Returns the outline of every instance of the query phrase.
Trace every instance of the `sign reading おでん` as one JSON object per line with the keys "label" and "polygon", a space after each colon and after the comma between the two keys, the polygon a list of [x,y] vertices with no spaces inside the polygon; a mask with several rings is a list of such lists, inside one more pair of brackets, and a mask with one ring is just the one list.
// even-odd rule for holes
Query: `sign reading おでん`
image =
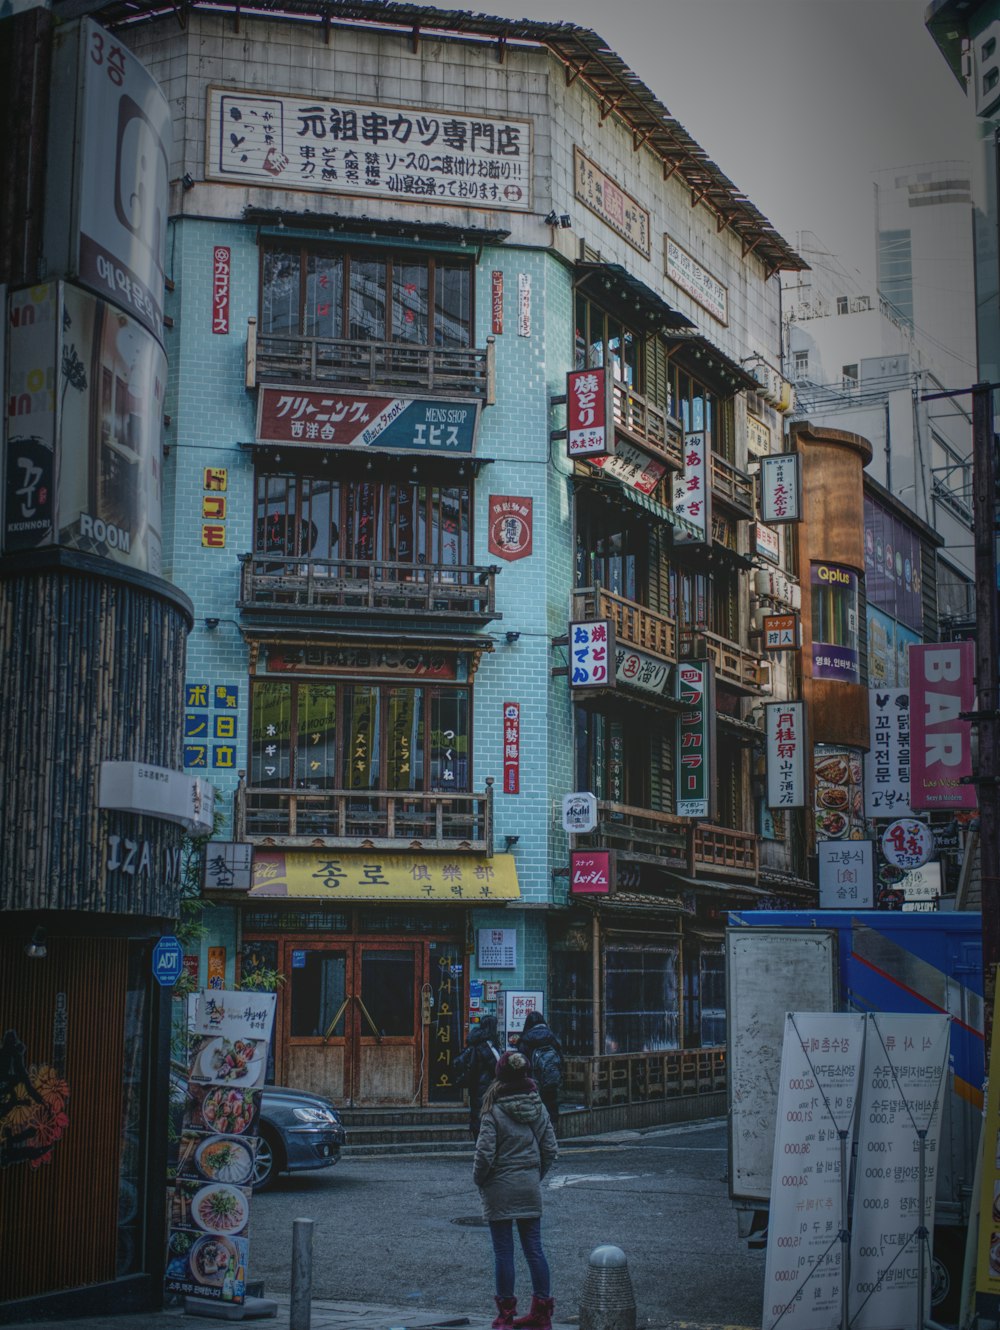
{"label": "sign reading \u304a\u3067\u3093", "polygon": [[418,109],[318,98],[214,88],[208,93],[206,176],[211,179],[422,204],[527,211],[531,205],[531,121],[468,115],[422,107]]}
{"label": "sign reading \u304a\u3067\u3093", "polygon": [[569,651],[570,655],[569,680],[571,688],[606,687],[613,684],[614,638],[612,621],[607,620],[588,622],[577,622],[569,624]]}

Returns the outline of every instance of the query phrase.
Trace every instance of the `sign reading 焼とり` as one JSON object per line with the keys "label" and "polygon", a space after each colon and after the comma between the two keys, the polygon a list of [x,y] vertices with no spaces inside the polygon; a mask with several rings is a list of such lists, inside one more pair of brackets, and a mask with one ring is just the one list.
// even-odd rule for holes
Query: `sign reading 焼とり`
{"label": "sign reading \u713c\u3068\u308a", "polygon": [[840,1237],[847,1227],[847,1181],[864,1040],[864,1016],[838,1013],[788,1013],[786,1017],[779,1083],[764,1285],[763,1330],[839,1330],[843,1323],[844,1247]]}

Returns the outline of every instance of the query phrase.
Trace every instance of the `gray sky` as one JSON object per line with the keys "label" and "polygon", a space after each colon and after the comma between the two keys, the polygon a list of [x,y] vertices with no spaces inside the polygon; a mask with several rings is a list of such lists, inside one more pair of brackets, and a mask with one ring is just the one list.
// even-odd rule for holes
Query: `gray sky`
{"label": "gray sky", "polygon": [[570,21],[595,29],[635,71],[717,163],[794,246],[799,230],[813,230],[847,266],[870,274],[875,260],[871,174],[875,169],[954,158],[975,163],[974,118],[966,98],[922,24],[926,0],[497,0],[492,4],[455,6],[503,16]]}

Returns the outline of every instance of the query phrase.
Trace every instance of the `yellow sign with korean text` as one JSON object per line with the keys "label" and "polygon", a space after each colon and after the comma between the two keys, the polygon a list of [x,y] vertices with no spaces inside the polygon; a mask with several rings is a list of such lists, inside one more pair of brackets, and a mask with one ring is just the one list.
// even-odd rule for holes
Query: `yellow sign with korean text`
{"label": "yellow sign with korean text", "polygon": [[254,856],[252,898],[287,897],[352,901],[427,901],[472,905],[521,898],[513,854],[488,855],[468,853],[382,853],[378,851],[289,851],[257,849]]}

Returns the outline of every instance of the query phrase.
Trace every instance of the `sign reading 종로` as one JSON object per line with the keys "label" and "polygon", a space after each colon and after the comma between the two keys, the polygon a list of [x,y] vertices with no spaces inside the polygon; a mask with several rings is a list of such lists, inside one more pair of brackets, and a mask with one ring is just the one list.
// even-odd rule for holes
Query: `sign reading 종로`
{"label": "sign reading \uc885\ub85c", "polygon": [[531,208],[531,122],[526,120],[466,115],[424,107],[420,109],[214,87],[208,93],[206,176],[211,179],[411,203],[525,211]]}

